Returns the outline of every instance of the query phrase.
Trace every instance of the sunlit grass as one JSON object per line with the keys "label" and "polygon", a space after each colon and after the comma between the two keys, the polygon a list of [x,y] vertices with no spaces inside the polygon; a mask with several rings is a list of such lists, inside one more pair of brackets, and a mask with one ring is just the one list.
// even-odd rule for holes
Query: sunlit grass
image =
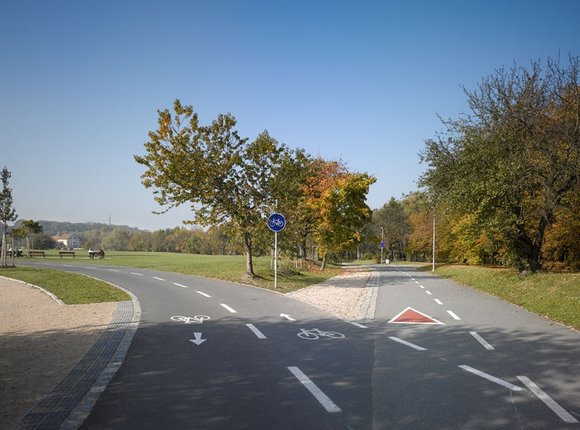
{"label": "sunlit grass", "polygon": [[522,275],[512,269],[469,266],[444,266],[436,269],[436,273],[468,286],[491,294],[529,310],[580,330],[580,273],[541,273]]}
{"label": "sunlit grass", "polygon": [[[77,251],[76,258],[65,257],[60,258],[57,250],[46,252],[46,259],[40,258],[32,259],[32,261],[59,261],[73,264],[118,266],[149,269],[185,274],[195,275],[258,286],[263,288],[274,289],[274,272],[271,257],[255,257],[253,261],[256,278],[248,278],[245,274],[246,256],[234,255],[207,255],[155,252],[134,252],[112,251],[106,252],[106,259],[89,259],[86,251]],[[327,279],[340,273],[341,269],[337,266],[329,265],[323,273],[315,266],[310,264],[304,269],[287,259],[280,259],[278,275],[278,292],[289,292],[322,282]]]}
{"label": "sunlit grass", "polygon": [[43,288],[52,293],[60,299],[66,304],[82,304],[108,302],[123,301],[131,300],[125,292],[106,283],[83,275],[59,271],[45,268],[26,266],[19,266],[17,267],[9,267],[0,269],[0,275],[6,277],[23,281]]}

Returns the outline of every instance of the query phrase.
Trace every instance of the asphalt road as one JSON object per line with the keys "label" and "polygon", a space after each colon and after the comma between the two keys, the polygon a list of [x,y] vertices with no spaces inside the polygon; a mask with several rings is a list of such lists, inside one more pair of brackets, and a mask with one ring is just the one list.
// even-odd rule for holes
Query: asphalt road
{"label": "asphalt road", "polygon": [[[283,295],[247,286],[179,274],[115,267],[66,265],[65,270],[85,273],[126,288],[138,297],[142,311],[141,322],[125,360],[81,428],[86,429],[324,429],[580,429],[580,334],[492,297],[471,290],[428,273],[401,266],[375,267],[376,307],[373,320],[357,325],[334,317]],[[423,320],[428,324],[409,323],[409,320]]]}

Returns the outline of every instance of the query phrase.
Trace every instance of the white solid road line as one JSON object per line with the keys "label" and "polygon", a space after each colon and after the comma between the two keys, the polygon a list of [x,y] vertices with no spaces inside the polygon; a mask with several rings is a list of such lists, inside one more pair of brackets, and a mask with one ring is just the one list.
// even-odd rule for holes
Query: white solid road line
{"label": "white solid road line", "polygon": [[165,279],[159,277],[153,276],[153,280],[154,279],[161,281],[165,281]]}
{"label": "white solid road line", "polygon": [[495,348],[484,339],[476,332],[474,331],[470,331],[469,334],[473,336],[486,350],[495,350]]}
{"label": "white solid road line", "polygon": [[439,305],[443,305],[443,301],[442,303],[439,299],[434,299],[435,302]]}
{"label": "white solid road line", "polygon": [[486,373],[478,370],[466,365],[459,365],[458,367],[466,371],[481,377],[502,386],[507,388],[513,391],[523,391],[523,388],[519,387],[501,379]]}
{"label": "white solid road line", "polygon": [[553,411],[560,418],[566,423],[578,423],[578,420],[575,418],[561,406],[549,396],[544,392],[533,382],[525,376],[517,376],[518,379],[535,395]]}
{"label": "white solid road line", "polygon": [[173,283],[173,285],[184,288],[188,288],[187,286],[177,283]]}
{"label": "white solid road line", "polygon": [[341,409],[325,394],[297,367],[292,366],[287,368],[308,390],[325,409],[328,413],[337,413],[341,412]]}
{"label": "white solid road line", "polygon": [[210,298],[213,297],[201,291],[195,291],[199,294],[207,298]]}
{"label": "white solid road line", "polygon": [[403,340],[396,337],[389,337],[389,339],[404,345],[410,347],[419,351],[426,351],[427,349],[417,345]]}
{"label": "white solid road line", "polygon": [[266,339],[267,337],[258,329],[252,324],[246,324],[247,327],[260,339]]}
{"label": "white solid road line", "polygon": [[460,320],[462,319],[453,312],[454,311],[448,310],[447,311],[447,312],[450,316],[456,320]]}
{"label": "white solid road line", "polygon": [[225,304],[221,303],[220,305],[230,312],[232,313],[236,313],[238,312],[229,306]]}

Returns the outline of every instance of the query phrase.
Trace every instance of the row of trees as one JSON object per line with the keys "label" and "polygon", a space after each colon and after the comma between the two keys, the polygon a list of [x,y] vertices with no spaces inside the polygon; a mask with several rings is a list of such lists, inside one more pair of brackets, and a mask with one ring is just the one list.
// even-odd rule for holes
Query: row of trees
{"label": "row of trees", "polygon": [[343,163],[314,158],[301,149],[293,150],[275,140],[265,130],[253,141],[240,137],[235,128],[236,120],[231,114],[221,115],[208,125],[201,125],[197,115],[191,106],[184,106],[176,99],[171,113],[168,109],[158,112],[158,129],[149,133],[149,140],[145,145],[146,155],[136,155],[134,160],[147,168],[142,177],[142,185],[153,190],[156,201],[167,210],[182,203],[191,205],[194,216],[190,223],[208,227],[217,227],[243,244],[246,257],[246,274],[255,277],[252,258],[256,250],[270,243],[272,235],[267,231],[266,220],[269,214],[282,209],[289,223],[284,235],[287,250],[305,259],[308,239],[314,241],[322,258],[323,269],[328,256],[355,246],[361,239],[360,231],[370,219],[371,211],[365,202],[369,187],[376,180],[367,174],[350,172]]}
{"label": "row of trees", "polygon": [[580,88],[578,80],[580,62],[578,57],[571,57],[566,68],[554,60],[532,62],[529,68],[514,66],[508,70],[502,69],[483,79],[474,91],[464,89],[471,112],[456,119],[441,120],[445,129],[433,139],[427,140],[420,158],[429,166],[418,182],[423,189],[398,201],[392,200],[374,213],[370,230],[375,237],[380,236],[380,227],[384,230],[386,243],[392,257],[399,255],[414,259],[431,259],[433,219],[437,226],[437,261],[444,261],[513,266],[519,270],[535,272],[543,268],[580,270]]}

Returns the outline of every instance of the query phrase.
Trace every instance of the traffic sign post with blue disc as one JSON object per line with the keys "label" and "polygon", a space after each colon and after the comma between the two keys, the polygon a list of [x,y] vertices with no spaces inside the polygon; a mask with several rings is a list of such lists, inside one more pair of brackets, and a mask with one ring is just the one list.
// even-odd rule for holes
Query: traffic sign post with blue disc
{"label": "traffic sign post with blue disc", "polygon": [[272,213],[269,217],[267,223],[269,229],[274,232],[275,236],[274,262],[274,284],[275,290],[277,287],[277,236],[278,232],[282,231],[286,226],[286,219],[282,214],[278,213]]}

